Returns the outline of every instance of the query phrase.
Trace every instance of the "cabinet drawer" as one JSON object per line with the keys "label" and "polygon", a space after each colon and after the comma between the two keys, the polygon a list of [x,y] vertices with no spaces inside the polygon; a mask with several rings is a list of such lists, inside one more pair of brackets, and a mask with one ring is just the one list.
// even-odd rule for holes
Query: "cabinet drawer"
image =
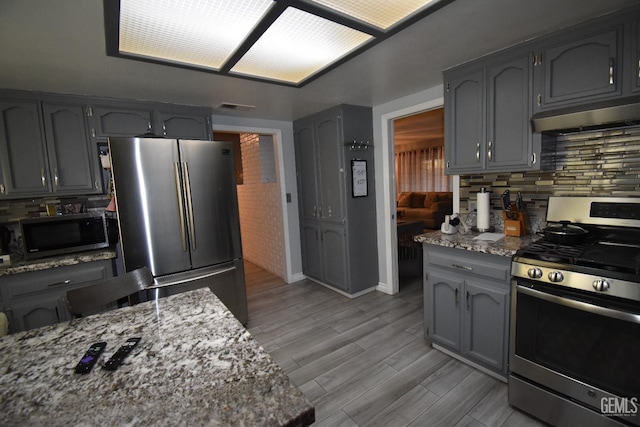
{"label": "cabinet drawer", "polygon": [[4,276],[0,282],[5,287],[6,295],[10,298],[17,298],[30,296],[32,294],[43,292],[53,292],[57,290],[63,291],[80,285],[107,278],[112,276],[112,269],[110,261],[106,260],[68,266],[63,266],[40,271],[24,273],[8,276]]}
{"label": "cabinet drawer", "polygon": [[[429,264],[443,267],[461,272],[498,280],[504,282],[510,277],[510,258],[507,265],[494,262],[490,260],[462,257],[456,257],[449,253],[445,253],[428,251],[427,260]],[[498,255],[486,255],[488,257],[498,257]],[[483,255],[485,254],[475,254],[478,255]]]}

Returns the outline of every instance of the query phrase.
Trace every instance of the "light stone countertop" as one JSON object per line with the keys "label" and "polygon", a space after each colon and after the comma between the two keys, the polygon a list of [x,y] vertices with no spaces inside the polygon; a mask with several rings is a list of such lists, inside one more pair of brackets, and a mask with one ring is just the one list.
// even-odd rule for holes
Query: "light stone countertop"
{"label": "light stone countertop", "polygon": [[64,255],[33,260],[26,260],[22,259],[16,260],[12,259],[10,266],[0,268],[0,276],[43,270],[68,265],[73,265],[82,263],[116,258],[116,250],[107,248],[106,249],[75,253]]}
{"label": "light stone countertop", "polygon": [[[314,409],[309,401],[208,288],[204,288],[84,318],[6,336],[0,339],[0,425],[95,426],[158,426],[249,426],[310,425],[314,420]],[[98,363],[88,375],[74,374],[74,368],[91,344],[105,340],[107,346]],[[112,372],[101,369],[106,360],[130,337],[142,337],[141,341],[118,370]]]}
{"label": "light stone countertop", "polygon": [[475,238],[484,233],[473,232],[452,234],[454,235],[445,234],[440,231],[434,231],[428,233],[415,236],[414,240],[417,242],[455,248],[472,251],[504,256],[511,257],[521,248],[527,246],[543,237],[535,234],[519,237],[509,236],[505,236],[496,241],[476,240]]}

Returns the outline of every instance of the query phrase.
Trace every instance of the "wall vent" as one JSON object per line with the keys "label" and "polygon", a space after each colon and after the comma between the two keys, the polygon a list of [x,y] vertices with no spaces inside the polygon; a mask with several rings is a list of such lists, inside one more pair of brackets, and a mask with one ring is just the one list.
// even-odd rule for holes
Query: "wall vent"
{"label": "wall vent", "polygon": [[256,107],[252,105],[239,104],[235,103],[223,102],[216,106],[217,109],[226,109],[240,111],[250,111],[256,108]]}

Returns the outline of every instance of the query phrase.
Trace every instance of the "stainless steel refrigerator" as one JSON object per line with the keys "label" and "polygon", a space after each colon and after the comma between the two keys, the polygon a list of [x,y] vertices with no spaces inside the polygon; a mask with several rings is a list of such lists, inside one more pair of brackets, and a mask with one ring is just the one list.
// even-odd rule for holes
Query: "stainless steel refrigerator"
{"label": "stainless steel refrigerator", "polygon": [[247,305],[232,147],[230,142],[135,137],[137,138],[108,138],[124,269],[130,271],[145,266],[151,270],[155,278],[154,289],[156,296],[165,296],[208,285],[243,324],[247,322]]}

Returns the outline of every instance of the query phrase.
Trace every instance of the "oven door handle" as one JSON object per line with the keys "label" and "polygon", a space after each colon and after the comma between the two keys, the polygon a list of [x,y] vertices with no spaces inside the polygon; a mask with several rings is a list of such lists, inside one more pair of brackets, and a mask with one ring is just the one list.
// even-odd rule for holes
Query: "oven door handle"
{"label": "oven door handle", "polygon": [[519,285],[517,287],[517,291],[527,295],[572,308],[601,315],[615,319],[633,323],[640,324],[640,315],[612,309],[584,302],[565,298]]}

